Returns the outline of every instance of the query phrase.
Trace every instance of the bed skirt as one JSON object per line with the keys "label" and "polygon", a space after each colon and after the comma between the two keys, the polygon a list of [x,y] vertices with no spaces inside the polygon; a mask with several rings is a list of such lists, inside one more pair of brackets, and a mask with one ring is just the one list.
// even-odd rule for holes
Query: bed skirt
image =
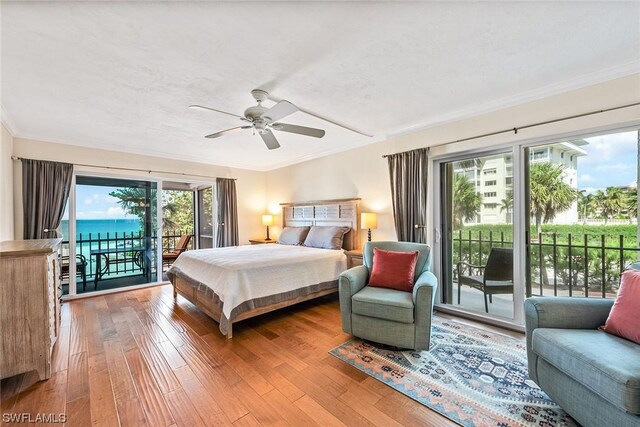
{"label": "bed skirt", "polygon": [[217,294],[208,286],[188,276],[178,268],[173,267],[166,273],[174,288],[174,296],[177,291],[195,305],[219,323],[219,328],[222,334],[231,337],[232,326],[233,322],[249,318],[281,308],[338,291],[338,280],[324,282],[277,294],[257,298],[245,301],[232,309],[230,319],[223,314],[223,302]]}

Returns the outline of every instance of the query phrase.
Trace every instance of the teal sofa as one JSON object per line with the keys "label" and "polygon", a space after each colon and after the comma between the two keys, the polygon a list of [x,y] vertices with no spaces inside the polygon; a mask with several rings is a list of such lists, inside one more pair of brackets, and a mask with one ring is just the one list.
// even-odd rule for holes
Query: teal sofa
{"label": "teal sofa", "polygon": [[[357,266],[342,273],[339,277],[339,295],[343,331],[364,339],[401,348],[420,350],[428,350],[430,345],[431,325],[437,285],[437,278],[430,272],[431,252],[429,245],[407,242],[380,241],[366,243],[363,252],[363,266]],[[414,277],[414,287],[412,293],[383,288],[367,286],[373,263],[373,248],[395,251],[419,251]]]}
{"label": "teal sofa", "polygon": [[525,300],[527,350],[529,375],[548,395],[576,420],[585,427],[640,427],[640,345],[597,329],[604,324],[614,303],[612,299],[565,298],[557,297],[551,298],[535,297]]}

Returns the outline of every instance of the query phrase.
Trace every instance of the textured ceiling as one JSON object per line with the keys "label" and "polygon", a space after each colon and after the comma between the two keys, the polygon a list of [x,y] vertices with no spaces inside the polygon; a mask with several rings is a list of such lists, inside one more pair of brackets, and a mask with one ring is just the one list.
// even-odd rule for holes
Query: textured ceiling
{"label": "textured ceiling", "polygon": [[[391,134],[502,107],[639,71],[640,59],[640,3],[585,3],[581,2],[509,3],[247,3],[1,2],[1,98],[3,117],[16,136],[261,170],[266,170],[366,144]],[[375,135],[369,139],[298,112],[282,121],[322,128],[328,132],[322,140],[278,132],[282,148],[270,152],[250,130],[209,141],[202,136],[241,124],[232,117],[187,109],[189,104],[201,104],[239,114],[254,103],[249,91],[259,87],[302,107]]]}

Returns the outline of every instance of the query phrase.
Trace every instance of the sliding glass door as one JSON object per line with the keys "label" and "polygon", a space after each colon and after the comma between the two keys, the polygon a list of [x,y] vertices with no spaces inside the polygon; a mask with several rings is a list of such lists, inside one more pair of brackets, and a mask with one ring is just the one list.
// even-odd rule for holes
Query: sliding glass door
{"label": "sliding glass door", "polygon": [[211,185],[199,186],[197,192],[197,218],[198,240],[198,246],[200,249],[213,248],[215,245],[215,232],[213,216],[214,214],[213,187]]}
{"label": "sliding glass door", "polygon": [[527,295],[611,298],[616,296],[621,272],[631,263],[640,259],[638,233],[638,146],[640,142],[640,131],[630,131],[527,147],[527,196],[529,216],[528,269],[526,277]]}
{"label": "sliding glass door", "polygon": [[441,178],[441,194],[443,242],[442,273],[442,302],[447,305],[482,314],[513,320],[513,171],[512,156],[510,152],[488,156],[470,157],[440,164]]}
{"label": "sliding glass door", "polygon": [[158,227],[157,190],[157,183],[149,181],[85,176],[76,176],[75,185],[75,235],[70,237],[75,243],[75,260],[76,292],[80,293],[118,288],[157,281],[157,231]]}
{"label": "sliding glass door", "polygon": [[434,161],[437,172],[434,200],[442,206],[436,213],[436,239],[434,245],[441,282],[439,303],[441,307],[502,321],[523,324],[523,299],[530,296],[555,296],[601,298],[614,298],[617,292],[622,271],[640,258],[638,178],[640,130],[623,132],[523,145],[486,154],[470,155]]}

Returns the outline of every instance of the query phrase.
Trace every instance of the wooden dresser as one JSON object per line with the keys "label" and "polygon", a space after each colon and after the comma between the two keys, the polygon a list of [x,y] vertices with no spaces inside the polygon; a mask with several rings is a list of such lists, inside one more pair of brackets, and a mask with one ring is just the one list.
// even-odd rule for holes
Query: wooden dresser
{"label": "wooden dresser", "polygon": [[51,376],[51,352],[59,334],[60,320],[60,294],[59,285],[60,269],[58,252],[62,239],[43,239],[41,240],[8,241],[0,242],[0,379],[31,371],[36,370],[41,381]]}

